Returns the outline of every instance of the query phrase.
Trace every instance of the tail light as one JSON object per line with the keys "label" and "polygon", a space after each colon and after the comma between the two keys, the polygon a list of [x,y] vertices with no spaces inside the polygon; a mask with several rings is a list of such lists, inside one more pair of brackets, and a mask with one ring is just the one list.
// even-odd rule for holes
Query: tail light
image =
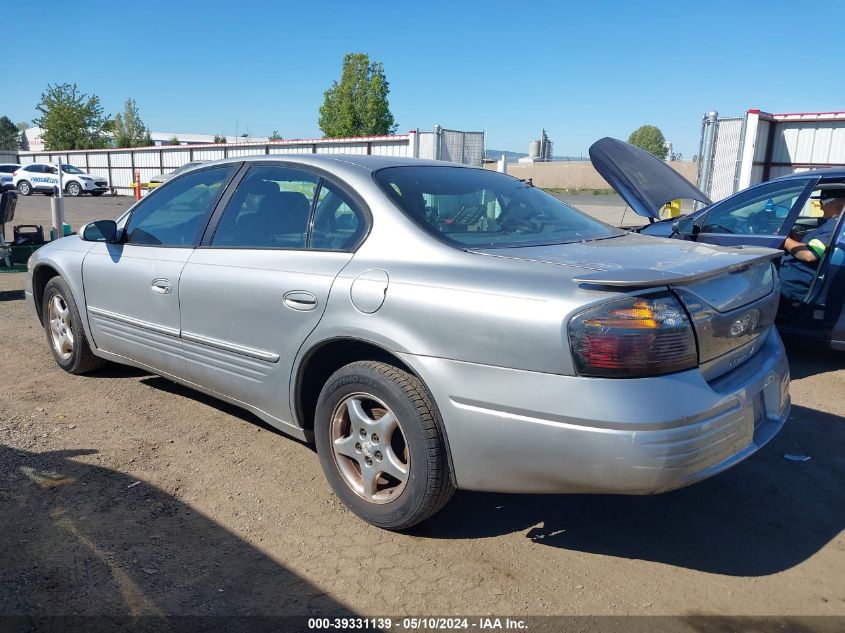
{"label": "tail light", "polygon": [[697,364],[697,353],[695,337],[688,316],[675,298],[667,293],[629,297],[592,308],[573,317],[569,325],[569,341],[576,369],[580,375],[607,377],[638,377],[659,375],[694,368]]}

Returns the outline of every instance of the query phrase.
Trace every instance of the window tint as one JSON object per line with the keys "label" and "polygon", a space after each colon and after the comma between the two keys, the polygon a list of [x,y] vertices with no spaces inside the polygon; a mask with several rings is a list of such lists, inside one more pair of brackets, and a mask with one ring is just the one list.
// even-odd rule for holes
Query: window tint
{"label": "window tint", "polygon": [[486,247],[505,247],[563,243],[599,239],[621,235],[625,233],[592,219],[538,188],[514,178],[488,170],[440,166],[386,168],[375,173],[375,178],[383,190],[405,213],[426,230],[457,246]]}
{"label": "window tint", "polygon": [[365,221],[362,213],[347,195],[336,186],[324,180],[321,187],[312,230],[311,243],[311,248],[333,250],[348,250],[356,247],[366,228]]}
{"label": "window tint", "polygon": [[749,190],[726,203],[714,206],[704,219],[700,232],[709,233],[750,234],[778,234],[792,208],[808,184],[807,180],[774,183]]}
{"label": "window tint", "polygon": [[126,231],[128,243],[145,245],[168,246],[192,246],[198,243],[209,213],[223,186],[231,175],[234,167],[227,166],[205,170],[173,180],[157,189],[139,204],[128,221]]}
{"label": "window tint", "polygon": [[305,249],[311,208],[319,180],[318,176],[296,169],[271,165],[252,167],[241,182],[226,208],[211,243],[212,246],[226,247]]}
{"label": "window tint", "polygon": [[27,171],[35,173],[44,173],[44,170],[42,165],[38,164],[34,164],[29,166],[28,166],[24,169]]}

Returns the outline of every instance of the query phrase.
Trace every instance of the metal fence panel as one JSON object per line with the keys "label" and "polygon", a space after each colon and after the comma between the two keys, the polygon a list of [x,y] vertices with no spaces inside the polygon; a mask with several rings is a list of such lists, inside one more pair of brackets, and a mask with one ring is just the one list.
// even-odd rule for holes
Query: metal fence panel
{"label": "metal fence panel", "polygon": [[432,132],[418,132],[419,148],[418,157],[425,159],[437,159],[436,150],[436,134]]}
{"label": "metal fence panel", "polygon": [[[416,155],[422,158],[436,158],[438,139],[433,132],[423,132],[416,135],[419,140],[417,151],[412,146],[413,135],[393,135],[336,139],[309,139],[260,143],[237,143],[226,145],[161,146],[127,149],[74,151],[63,153],[39,152],[25,152],[18,154],[21,164],[54,162],[60,156],[64,162],[70,162],[96,176],[106,177],[112,188],[127,189],[134,180],[134,170],[140,171],[141,181],[146,183],[152,176],[172,171],[191,160],[208,161],[231,157],[258,155],[310,154],[347,154],[407,157]],[[480,165],[483,157],[484,133],[445,130],[445,138],[440,139],[441,159]]]}
{"label": "metal fence panel", "polygon": [[312,149],[310,145],[308,146],[281,146],[277,147],[271,146],[269,149],[269,153],[273,155],[296,154],[308,154],[312,153]]}
{"label": "metal fence panel", "polygon": [[220,148],[203,149],[199,148],[194,148],[194,159],[197,160],[209,161],[223,159],[224,157],[224,149]]}
{"label": "metal fence panel", "polygon": [[725,198],[735,193],[739,166],[744,117],[719,118],[716,132],[712,170],[708,195],[714,202]]}

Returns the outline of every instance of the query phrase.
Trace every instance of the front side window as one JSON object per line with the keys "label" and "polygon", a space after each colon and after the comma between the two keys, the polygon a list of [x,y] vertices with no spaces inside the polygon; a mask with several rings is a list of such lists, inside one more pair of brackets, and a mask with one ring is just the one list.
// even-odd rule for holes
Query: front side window
{"label": "front side window", "polygon": [[75,174],[84,174],[85,172],[73,165],[67,164],[63,164],[62,169],[64,173]]}
{"label": "front side window", "polygon": [[773,183],[749,190],[722,204],[715,205],[705,218],[701,227],[701,233],[768,235],[779,234],[792,209],[807,187],[809,180],[796,180],[794,181]]}
{"label": "front side window", "polygon": [[495,248],[553,244],[587,241],[623,235],[623,231],[604,224],[587,216],[538,188],[517,179],[489,170],[442,166],[382,168],[373,176],[382,189],[402,211],[428,232],[458,247]]}
{"label": "front side window", "polygon": [[132,244],[162,246],[189,247],[197,244],[203,231],[208,217],[224,185],[228,181],[234,170],[233,165],[204,170],[173,180],[157,189],[145,199],[134,209],[126,227],[126,242]]}
{"label": "front side window", "polygon": [[305,249],[306,245],[311,208],[319,182],[319,177],[301,170],[280,166],[252,166],[227,205],[211,243],[213,247]]}

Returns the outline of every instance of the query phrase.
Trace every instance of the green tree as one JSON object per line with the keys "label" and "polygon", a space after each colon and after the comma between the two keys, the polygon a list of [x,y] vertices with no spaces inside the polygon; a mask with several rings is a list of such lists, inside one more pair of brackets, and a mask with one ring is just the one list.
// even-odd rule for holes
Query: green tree
{"label": "green tree", "polygon": [[226,136],[222,134],[215,134],[213,142],[216,143],[226,143],[227,141]]}
{"label": "green tree", "polygon": [[0,117],[0,150],[7,150],[18,151],[20,144],[20,132],[13,122],[6,116]]}
{"label": "green tree", "polygon": [[31,127],[30,123],[26,121],[22,121],[22,122],[15,123],[17,128],[21,133],[30,127]]}
{"label": "green tree", "polygon": [[661,160],[666,158],[667,152],[665,137],[660,129],[652,125],[643,125],[633,132],[629,137],[628,142],[652,154]]}
{"label": "green tree", "polygon": [[113,122],[113,131],[115,147],[139,147],[151,145],[151,138],[148,143],[148,129],[140,117],[136,103],[132,98],[128,98],[125,103],[124,108],[124,112],[115,116]]}
{"label": "green tree", "polygon": [[103,115],[103,110],[96,95],[88,95],[80,92],[76,84],[48,84],[46,91],[41,94],[41,101],[35,108],[41,115],[32,121],[37,126],[43,129],[41,136],[47,150],[93,149],[106,147],[108,143],[106,132],[110,118]]}
{"label": "green tree", "polygon": [[324,102],[320,109],[319,126],[323,133],[329,137],[388,134],[395,132],[397,127],[388,102],[389,86],[382,64],[378,62],[370,63],[368,55],[364,53],[349,53],[344,56],[340,81],[333,81],[331,88],[324,93]]}
{"label": "green tree", "polygon": [[274,130],[272,134],[269,138],[270,141],[278,141],[283,140],[283,138],[279,133],[277,130]]}
{"label": "green tree", "polygon": [[181,143],[178,137],[174,135],[169,139],[168,144],[171,145],[181,145]]}

